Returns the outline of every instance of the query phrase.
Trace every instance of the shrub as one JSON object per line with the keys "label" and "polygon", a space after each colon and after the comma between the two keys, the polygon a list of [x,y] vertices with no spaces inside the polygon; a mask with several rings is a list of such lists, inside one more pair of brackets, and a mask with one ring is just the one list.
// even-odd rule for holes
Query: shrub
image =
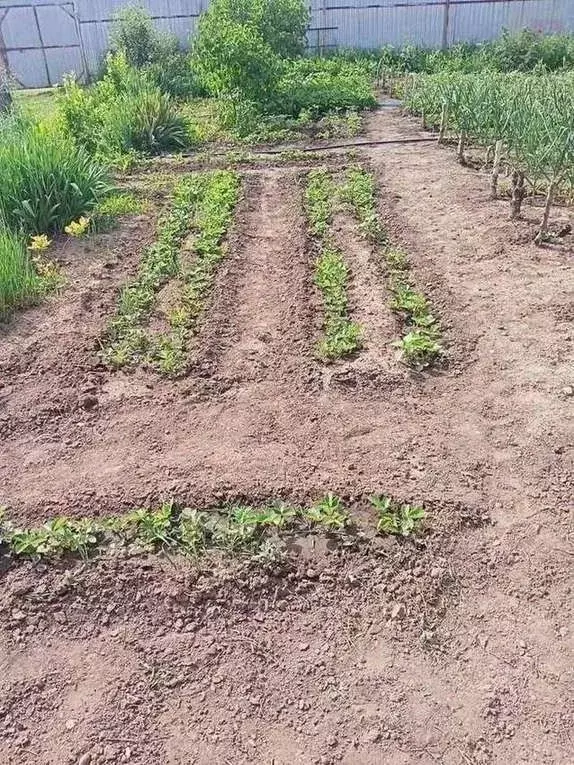
{"label": "shrub", "polygon": [[134,6],[128,6],[118,11],[114,18],[114,24],[110,37],[110,47],[113,52],[120,52],[124,54],[129,64],[136,68],[140,68],[149,63],[155,61],[160,62],[166,55],[170,55],[178,51],[180,45],[175,37],[157,30],[148,11],[142,7]]}
{"label": "shrub", "polygon": [[295,116],[305,109],[315,116],[323,114],[334,109],[348,110],[370,108],[376,105],[368,64],[334,59],[300,59],[289,63],[288,67],[278,83],[276,101],[276,108]]}
{"label": "shrub", "polygon": [[22,303],[40,290],[40,281],[30,261],[22,239],[8,229],[4,224],[0,223],[0,318],[12,308]]}
{"label": "shrub", "polygon": [[210,12],[212,8],[217,8],[216,2],[200,21],[198,33],[193,49],[193,67],[201,84],[213,96],[230,95],[256,101],[266,101],[275,90],[280,70],[280,59],[256,28]]}
{"label": "shrub", "polygon": [[182,52],[175,52],[165,56],[159,61],[152,62],[143,69],[150,81],[162,91],[177,99],[188,99],[194,97],[204,96],[206,92],[199,82],[197,77],[192,68],[190,56]]}
{"label": "shrub", "polygon": [[163,93],[151,80],[148,73],[130,66],[124,53],[108,54],[104,76],[94,87],[84,89],[72,78],[66,78],[58,96],[59,109],[65,132],[73,138],[77,145],[85,147],[90,153],[99,155],[107,160],[118,155],[135,151],[154,154],[166,150],[180,149],[190,143],[188,123],[178,112],[175,104],[167,93]]}
{"label": "shrub", "polygon": [[306,32],[309,19],[307,4],[302,0],[213,0],[206,15],[220,22],[226,20],[254,29],[278,56],[285,58],[292,58],[302,55],[305,48]]}
{"label": "shrub", "polygon": [[91,210],[110,188],[105,170],[81,148],[54,130],[21,121],[13,121],[3,126],[3,140],[0,146],[0,215],[8,227],[25,234],[37,234],[61,229],[72,220]]}
{"label": "shrub", "polygon": [[147,87],[122,94],[112,102],[104,120],[102,133],[104,145],[109,149],[119,152],[128,152],[132,149],[143,153],[154,154],[170,150],[182,150],[189,142],[186,120],[178,114],[169,95],[161,92],[158,88]]}
{"label": "shrub", "polygon": [[249,100],[268,105],[274,97],[278,80],[282,70],[282,60],[302,54],[305,43],[305,34],[309,16],[305,0],[213,0],[208,9],[201,17],[197,36],[194,42],[192,61],[199,80],[208,93],[215,95],[233,95],[240,100]]}

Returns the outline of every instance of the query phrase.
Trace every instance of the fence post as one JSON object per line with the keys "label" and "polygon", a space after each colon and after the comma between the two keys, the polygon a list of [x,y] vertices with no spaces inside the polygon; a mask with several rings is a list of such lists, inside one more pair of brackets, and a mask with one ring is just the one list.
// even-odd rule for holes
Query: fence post
{"label": "fence post", "polygon": [[444,0],[444,15],[442,37],[442,49],[445,50],[448,48],[448,38],[450,19],[450,6],[451,0]]}

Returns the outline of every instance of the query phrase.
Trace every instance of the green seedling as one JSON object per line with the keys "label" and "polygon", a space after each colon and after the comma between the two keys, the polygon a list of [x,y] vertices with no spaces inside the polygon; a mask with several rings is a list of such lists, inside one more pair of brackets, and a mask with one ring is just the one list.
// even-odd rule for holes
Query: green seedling
{"label": "green seedling", "polygon": [[345,528],[349,521],[349,516],[343,505],[342,500],[334,494],[328,493],[324,498],[305,510],[304,515],[305,519],[313,524],[325,527],[329,530],[341,530]]}
{"label": "green seedling", "polygon": [[377,532],[381,534],[385,534],[396,535],[406,537],[416,533],[420,528],[425,516],[425,511],[421,506],[409,505],[410,504],[401,505],[393,501],[391,498],[383,496],[374,496],[369,499],[371,503],[378,513]]}
{"label": "green seedling", "polygon": [[429,365],[431,362],[442,354],[442,347],[438,341],[436,331],[421,328],[415,328],[409,332],[400,340],[392,344],[400,350],[403,359],[410,365],[421,368]]}

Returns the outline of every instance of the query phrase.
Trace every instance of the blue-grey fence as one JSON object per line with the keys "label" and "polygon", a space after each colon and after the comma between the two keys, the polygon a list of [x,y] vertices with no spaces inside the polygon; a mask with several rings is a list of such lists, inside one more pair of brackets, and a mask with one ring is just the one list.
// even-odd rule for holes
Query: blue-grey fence
{"label": "blue-grey fence", "polygon": [[[386,44],[400,44],[408,42],[435,48],[461,41],[481,41],[498,36],[503,28],[517,30],[527,27],[548,32],[574,31],[574,0],[311,0],[311,21],[308,34],[309,47],[313,49],[340,47],[376,48]],[[47,87],[60,81],[63,74],[73,71],[84,79],[96,73],[107,48],[110,27],[115,11],[126,4],[124,0],[0,0],[0,61],[19,85],[25,88]],[[209,0],[139,0],[139,4],[146,6],[159,26],[174,33],[185,44],[194,31],[199,15],[207,6]]]}

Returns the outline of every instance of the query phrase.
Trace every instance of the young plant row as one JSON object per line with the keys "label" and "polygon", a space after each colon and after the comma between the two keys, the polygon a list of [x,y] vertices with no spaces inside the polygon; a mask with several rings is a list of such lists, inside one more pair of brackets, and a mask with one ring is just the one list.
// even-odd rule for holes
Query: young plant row
{"label": "young plant row", "polygon": [[[123,515],[100,519],[74,519],[62,517],[50,521],[40,527],[24,529],[16,527],[0,514],[0,552],[15,558],[51,559],[66,556],[78,556],[84,558],[116,548],[129,548],[135,552],[173,551],[197,557],[210,552],[219,551],[235,555],[264,556],[277,554],[280,542],[290,535],[321,530],[333,534],[356,534],[356,529],[341,499],[331,493],[308,507],[298,507],[279,503],[260,508],[242,505],[207,511],[179,507],[173,502],[163,503],[158,510],[138,509]],[[375,495],[369,501],[376,514],[376,533],[406,537],[419,533],[426,515],[422,506],[399,503],[388,497]]]}
{"label": "young plant row", "polygon": [[402,338],[393,344],[399,349],[404,360],[416,368],[424,368],[441,356],[443,349],[441,343],[441,330],[437,319],[433,314],[425,295],[412,286],[407,257],[403,252],[392,247],[380,223],[377,209],[376,186],[373,175],[361,168],[352,168],[347,171],[345,186],[342,191],[343,198],[350,206],[358,222],[362,235],[373,245],[380,248],[388,276],[388,285],[392,295],[391,308],[404,319],[405,331]]}
{"label": "young plant row", "polygon": [[491,195],[495,199],[498,194],[498,181],[502,166],[506,164],[512,172],[511,218],[519,218],[527,183],[534,187],[542,183],[546,189],[546,202],[536,241],[540,243],[549,237],[549,224],[551,209],[558,188],[566,184],[571,187],[574,182],[574,73],[548,74],[532,74],[483,72],[470,74],[442,74],[412,77],[405,87],[405,103],[411,112],[422,116],[425,124],[439,128],[439,141],[443,141],[450,130],[458,135],[458,159],[465,162],[464,150],[469,141],[484,145],[492,162]]}
{"label": "young plant row", "polygon": [[218,265],[226,253],[224,240],[232,220],[240,189],[240,179],[237,174],[227,171],[216,171],[210,174],[197,175],[193,178],[195,206],[191,229],[195,235],[190,254],[193,260],[189,268],[180,264],[178,276],[181,283],[179,302],[172,308],[168,318],[170,330],[153,340],[150,357],[162,373],[174,376],[185,372],[188,337],[196,332],[206,299],[212,287]]}
{"label": "young plant row", "polygon": [[332,360],[344,357],[360,349],[362,331],[360,325],[350,319],[348,302],[349,271],[342,252],[336,245],[330,232],[337,196],[336,187],[330,174],[325,170],[313,170],[308,175],[305,197],[307,215],[310,233],[314,237],[318,252],[315,262],[315,282],[321,293],[324,310],[323,336],[316,351],[321,359]]}
{"label": "young plant row", "polygon": [[[224,256],[225,250],[222,243],[232,218],[234,208],[239,195],[240,179],[235,172],[218,170],[184,177],[175,187],[171,207],[158,224],[158,240],[144,252],[138,277],[121,292],[117,314],[109,324],[103,352],[104,360],[118,368],[144,361],[171,375],[180,374],[185,368],[187,338],[195,329],[206,297],[212,284],[217,265]],[[178,279],[181,288],[179,301],[168,317],[170,331],[156,338],[151,337],[147,326],[161,287],[172,279]],[[192,246],[192,263],[188,268],[182,265],[180,254],[183,241],[192,230],[195,234]]]}

